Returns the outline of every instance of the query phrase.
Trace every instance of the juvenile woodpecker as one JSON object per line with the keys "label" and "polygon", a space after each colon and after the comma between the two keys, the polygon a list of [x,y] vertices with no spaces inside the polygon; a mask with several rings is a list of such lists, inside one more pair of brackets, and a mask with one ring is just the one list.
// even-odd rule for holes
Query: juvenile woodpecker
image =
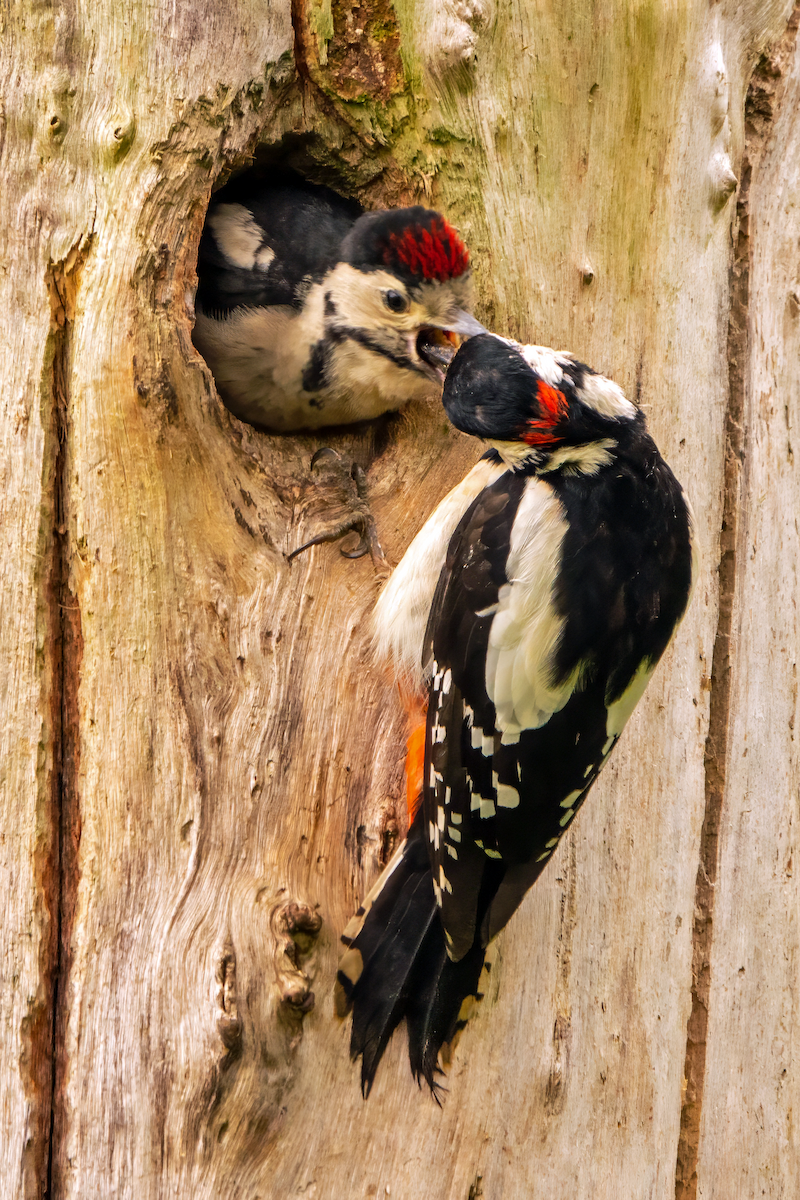
{"label": "juvenile woodpecker", "polygon": [[448,417],[461,430],[488,440],[492,447],[437,509],[412,543],[378,601],[376,617],[377,646],[407,678],[415,676],[428,695],[422,801],[402,844],[346,929],[337,985],[337,1010],[353,1011],[351,1054],[362,1057],[362,1089],[367,1095],[392,1031],[406,1017],[412,1071],[435,1091],[438,1053],[460,1028],[477,989],[487,944],[504,927],[552,856],[602,769],[686,609],[693,575],[693,517],[686,496],[647,432],[644,416],[614,383],[563,353],[483,335],[461,347],[448,373],[443,398]]}
{"label": "juvenile woodpecker", "polygon": [[209,364],[225,405],[244,421],[282,433],[371,419],[417,398],[437,395],[460,339],[484,329],[470,316],[471,290],[468,252],[459,235],[439,213],[420,207],[365,213],[360,205],[293,175],[280,175],[269,182],[240,179],[226,186],[212,200],[199,250],[194,343]]}

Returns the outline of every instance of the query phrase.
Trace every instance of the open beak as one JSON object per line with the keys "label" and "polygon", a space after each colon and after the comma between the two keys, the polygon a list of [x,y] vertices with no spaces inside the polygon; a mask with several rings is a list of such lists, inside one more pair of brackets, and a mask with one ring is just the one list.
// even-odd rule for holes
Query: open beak
{"label": "open beak", "polygon": [[488,332],[476,319],[464,310],[458,310],[444,326],[423,326],[416,335],[415,348],[419,357],[432,368],[436,378],[441,382],[445,373],[461,344],[471,336]]}

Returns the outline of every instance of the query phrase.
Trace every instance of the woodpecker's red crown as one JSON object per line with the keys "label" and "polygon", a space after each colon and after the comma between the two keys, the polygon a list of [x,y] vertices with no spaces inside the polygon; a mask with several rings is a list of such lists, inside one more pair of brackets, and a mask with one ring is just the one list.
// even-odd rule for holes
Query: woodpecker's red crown
{"label": "woodpecker's red crown", "polygon": [[391,233],[383,252],[384,263],[391,268],[403,265],[414,275],[421,275],[424,279],[442,282],[462,275],[469,267],[468,251],[455,229],[442,217],[435,217],[428,228],[421,224],[410,226],[401,235]]}
{"label": "woodpecker's red crown", "polygon": [[456,230],[437,212],[418,206],[409,208],[364,214],[355,224],[343,245],[344,260],[362,270],[388,269],[411,285],[432,282],[442,283],[463,276],[469,269],[469,257],[467,249]]}

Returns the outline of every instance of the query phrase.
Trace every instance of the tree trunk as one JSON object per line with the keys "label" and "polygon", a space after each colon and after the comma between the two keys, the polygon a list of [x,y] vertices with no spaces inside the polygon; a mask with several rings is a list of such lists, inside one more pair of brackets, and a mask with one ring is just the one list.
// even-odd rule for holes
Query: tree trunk
{"label": "tree trunk", "polygon": [[[800,762],[796,743],[800,481],[794,459],[800,368],[800,55],[792,0],[650,5],[641,0],[545,0],[515,5],[486,0],[259,0],[128,3],[18,0],[4,10],[0,139],[2,402],[3,649],[0,898],[3,908],[2,1197],[410,1198],[432,1200],[795,1196],[800,1188],[797,1135],[798,890],[792,871]],[[286,163],[375,207],[422,201],[445,210],[470,244],[481,320],[499,333],[565,348],[617,379],[645,408],[655,439],[694,500],[705,562],[686,621],[585,810],[494,949],[490,988],[452,1058],[442,1109],[414,1087],[400,1030],[365,1104],[331,1000],[340,931],[402,832],[405,717],[394,685],[370,659],[368,616],[381,582],[369,560],[348,561],[330,544],[285,561],[319,526],[326,496],[308,469],[313,450],[327,442],[362,465],[386,555],[395,563],[431,509],[481,453],[430,404],[330,438],[266,436],[229,415],[190,339],[197,247],[211,188],[251,160]]]}

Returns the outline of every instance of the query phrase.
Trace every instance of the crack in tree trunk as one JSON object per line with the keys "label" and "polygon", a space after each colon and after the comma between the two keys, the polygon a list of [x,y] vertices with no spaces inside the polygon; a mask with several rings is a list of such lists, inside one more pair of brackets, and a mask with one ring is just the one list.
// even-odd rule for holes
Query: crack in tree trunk
{"label": "crack in tree trunk", "polygon": [[746,394],[749,351],[750,218],[750,188],[753,174],[770,137],[778,105],[778,82],[796,43],[800,9],[797,3],[780,42],[760,59],[749,84],[745,105],[745,140],[734,230],[734,249],[730,275],[730,304],[727,346],[729,394],[725,433],[724,495],[720,540],[718,621],[712,660],[709,724],[705,752],[705,810],[701,833],[693,925],[692,1006],[688,1022],[684,1074],[684,1088],[676,1166],[676,1200],[695,1200],[705,1074],[711,973],[715,890],[718,876],[720,831],[725,800],[729,727],[732,699],[732,641],[743,524],[740,517],[746,467]]}
{"label": "crack in tree trunk", "polygon": [[68,1009],[66,991],[71,965],[70,946],[78,883],[78,854],[81,831],[78,786],[80,758],[78,693],[83,644],[80,609],[70,584],[69,493],[67,464],[69,452],[68,376],[71,351],[71,331],[78,274],[87,249],[74,251],[65,261],[50,266],[47,281],[53,313],[52,402],[51,436],[55,443],[52,506],[54,521],[48,591],[51,667],[51,706],[53,749],[50,819],[52,846],[50,885],[55,904],[50,989],[50,1071],[49,1124],[39,1156],[46,1169],[38,1178],[44,1180],[43,1200],[54,1200],[61,1190],[52,1166],[60,1160],[56,1147],[63,1131],[59,1099],[66,1068],[64,1049]]}

